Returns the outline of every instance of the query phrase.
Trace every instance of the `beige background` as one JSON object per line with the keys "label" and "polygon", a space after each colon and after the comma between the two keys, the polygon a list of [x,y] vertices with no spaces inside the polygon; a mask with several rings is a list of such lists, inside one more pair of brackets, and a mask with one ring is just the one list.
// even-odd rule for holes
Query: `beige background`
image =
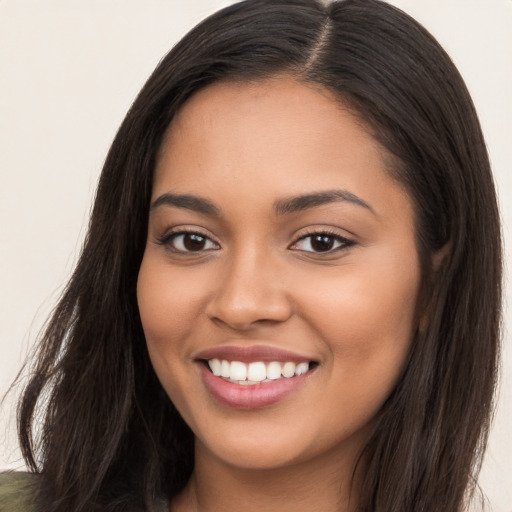
{"label": "beige background", "polygon": [[[207,14],[232,2],[214,0],[0,0],[0,291],[0,396],[5,392],[20,366],[72,269],[83,237],[96,181],[109,145],[121,120],[135,95],[159,60],[179,37]],[[412,14],[434,34],[449,52],[465,78],[475,101],[487,139],[501,203],[508,264],[511,260],[512,240],[512,69],[512,0],[392,0],[395,4]],[[512,512],[512,351],[510,345],[512,318],[509,308],[506,312],[504,362],[499,404],[489,449],[480,481],[496,512]],[[7,399],[0,411],[0,469],[22,467],[13,429],[12,399]],[[508,276],[506,286],[508,302],[512,296],[512,287]]]}

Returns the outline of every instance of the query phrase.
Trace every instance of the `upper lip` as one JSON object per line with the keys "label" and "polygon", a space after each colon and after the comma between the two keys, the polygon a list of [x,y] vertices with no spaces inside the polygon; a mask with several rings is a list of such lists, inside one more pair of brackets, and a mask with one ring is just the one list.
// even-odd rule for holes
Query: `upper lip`
{"label": "upper lip", "polygon": [[274,347],[262,345],[245,346],[229,345],[223,345],[206,349],[199,352],[195,355],[195,359],[202,360],[218,359],[232,361],[238,361],[246,363],[255,362],[270,362],[274,361],[285,362],[295,362],[295,363],[315,361],[310,357]]}

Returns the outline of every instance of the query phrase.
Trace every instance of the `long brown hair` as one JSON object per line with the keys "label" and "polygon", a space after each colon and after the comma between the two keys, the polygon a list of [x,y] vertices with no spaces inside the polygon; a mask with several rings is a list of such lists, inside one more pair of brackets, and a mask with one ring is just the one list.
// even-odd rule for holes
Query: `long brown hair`
{"label": "long brown hair", "polygon": [[[501,289],[501,254],[499,220],[491,171],[477,116],[464,82],[445,52],[427,31],[403,12],[378,0],[340,0],[326,6],[314,0],[248,0],[218,11],[187,34],[158,65],[131,107],[114,140],[103,169],[85,243],[75,271],[39,343],[35,365],[19,406],[19,435],[24,456],[31,470],[40,474],[40,512],[151,510],[158,498],[171,499],[183,489],[194,467],[193,436],[156,379],[147,352],[136,300],[136,282],[145,244],[153,170],[164,132],[174,116],[192,94],[218,80],[255,80],[286,71],[302,81],[319,83],[336,92],[353,109],[390,154],[390,173],[406,187],[415,205],[418,250],[423,263],[423,298],[429,321],[416,336],[401,379],[379,413],[376,428],[365,450],[365,473],[361,493],[360,511],[412,512],[461,511],[476,476],[487,437],[497,370]],[[444,247],[449,249],[440,270],[433,272],[430,263],[432,255]],[[37,437],[33,433],[38,413],[44,418]]]}

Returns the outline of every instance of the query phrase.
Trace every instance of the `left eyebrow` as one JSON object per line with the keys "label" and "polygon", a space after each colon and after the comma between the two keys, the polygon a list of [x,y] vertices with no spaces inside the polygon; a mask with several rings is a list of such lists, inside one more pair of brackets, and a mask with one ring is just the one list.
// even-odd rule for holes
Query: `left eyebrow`
{"label": "left eyebrow", "polygon": [[364,208],[368,210],[375,215],[374,211],[368,203],[356,195],[346,190],[328,190],[292,197],[281,199],[274,203],[274,209],[277,215],[284,215],[302,211],[307,209],[321,206],[326,204],[345,201]]}

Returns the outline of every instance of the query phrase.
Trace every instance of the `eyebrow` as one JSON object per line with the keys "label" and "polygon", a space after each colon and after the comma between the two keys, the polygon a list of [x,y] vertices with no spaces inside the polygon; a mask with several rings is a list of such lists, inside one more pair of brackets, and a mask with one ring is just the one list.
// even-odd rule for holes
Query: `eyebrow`
{"label": "eyebrow", "polygon": [[157,198],[151,205],[151,211],[162,206],[169,206],[187,209],[209,215],[220,217],[222,212],[220,210],[215,204],[209,200],[201,197],[187,194],[182,194],[164,193]]}
{"label": "eyebrow", "polygon": [[[332,203],[341,202],[345,201],[364,208],[375,214],[370,205],[358,196],[346,190],[328,190],[280,199],[275,202],[273,207],[277,215],[285,215]],[[176,194],[168,192],[161,195],[151,204],[151,210],[164,206],[168,206],[182,208],[192,210],[203,214],[221,217],[222,215],[221,209],[215,205],[212,201],[202,197],[188,194]]]}
{"label": "eyebrow", "polygon": [[307,209],[316,207],[331,203],[345,201],[364,208],[375,214],[370,205],[358,196],[346,190],[330,190],[312,193],[294,197],[286,198],[279,200],[274,203],[274,209],[278,215],[284,215],[299,212]]}

